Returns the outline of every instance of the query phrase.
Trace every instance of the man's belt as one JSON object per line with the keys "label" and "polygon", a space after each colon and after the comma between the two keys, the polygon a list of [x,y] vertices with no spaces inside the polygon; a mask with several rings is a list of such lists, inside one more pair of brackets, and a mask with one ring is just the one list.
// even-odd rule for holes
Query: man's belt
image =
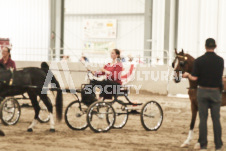
{"label": "man's belt", "polygon": [[206,87],[200,86],[198,87],[202,89],[215,90],[220,90],[220,88],[218,87]]}

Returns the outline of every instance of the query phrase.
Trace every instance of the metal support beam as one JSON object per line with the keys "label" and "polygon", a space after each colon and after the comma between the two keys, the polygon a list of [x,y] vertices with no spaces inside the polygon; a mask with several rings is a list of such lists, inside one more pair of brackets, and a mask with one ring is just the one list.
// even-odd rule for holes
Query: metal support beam
{"label": "metal support beam", "polygon": [[55,15],[56,9],[56,1],[54,0],[50,0],[50,37],[49,48],[50,48],[48,52],[48,60],[52,60],[52,58],[53,60],[52,55],[55,54],[55,48],[54,50],[55,46],[55,28],[56,16],[55,18],[56,13]]}
{"label": "metal support beam", "polygon": [[175,20],[174,33],[174,48],[176,48],[178,43],[178,25],[179,11],[179,0],[175,0],[175,18],[174,22]]}
{"label": "metal support beam", "polygon": [[170,60],[167,59],[172,58],[172,52],[175,47],[176,49],[177,44],[177,40],[178,22],[178,10],[179,4],[178,6],[179,0],[165,0],[165,18],[164,35],[164,50],[166,50],[164,53],[164,64],[168,64]]}
{"label": "metal support beam", "polygon": [[170,16],[172,15],[170,10],[171,6],[170,3],[171,5],[172,0],[165,0],[165,19],[164,34],[164,50],[167,50],[165,51],[164,52],[164,64],[167,64],[167,60],[169,52],[169,48],[170,36]]}
{"label": "metal support beam", "polygon": [[[151,49],[152,32],[152,14],[153,8],[152,10],[153,4],[153,0],[145,0],[145,6],[144,21],[144,49]],[[145,51],[144,54],[144,56],[150,56],[152,55],[151,53],[153,52],[149,51]]]}
{"label": "metal support beam", "polygon": [[143,17],[144,13],[77,13],[65,12],[65,16],[77,16],[81,17],[92,16],[106,16],[104,17],[113,16],[140,16],[142,15]]}
{"label": "metal support beam", "polygon": [[63,50],[59,48],[63,48],[64,46],[64,0],[50,0],[50,37],[50,41],[49,60],[53,60],[52,59],[56,60],[60,60],[60,56],[63,54]]}
{"label": "metal support beam", "polygon": [[[61,27],[61,39],[60,48],[64,48],[64,15],[65,11],[64,13],[65,9],[64,8],[65,4],[65,0],[61,0],[61,17],[60,21]],[[63,55],[64,53],[64,49],[60,50],[60,55]]]}

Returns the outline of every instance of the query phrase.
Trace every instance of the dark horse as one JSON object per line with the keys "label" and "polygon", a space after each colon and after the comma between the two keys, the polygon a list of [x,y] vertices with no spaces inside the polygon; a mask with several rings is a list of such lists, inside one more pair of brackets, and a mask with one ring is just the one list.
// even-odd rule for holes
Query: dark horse
{"label": "dark horse", "polygon": [[[179,53],[178,54],[176,48],[175,50],[175,54],[176,56],[172,64],[173,69],[174,67],[175,75],[175,82],[178,83],[181,81],[181,74],[185,72],[191,73],[193,68],[193,64],[195,59],[190,55],[183,52],[183,50]],[[190,126],[190,130],[187,138],[181,146],[182,147],[188,147],[193,137],[193,131],[197,115],[198,110],[197,93],[197,81],[193,81],[189,80],[189,86],[188,90],[189,98],[191,102],[191,110],[192,114]],[[222,102],[221,106],[226,106],[226,93],[222,93]]]}
{"label": "dark horse", "polygon": [[[41,65],[41,68],[34,67],[30,67],[24,68],[21,70],[15,71],[7,70],[3,64],[0,64],[0,95],[3,99],[4,98],[8,96],[20,95],[24,93],[27,93],[30,99],[32,104],[35,111],[35,114],[34,119],[31,124],[28,128],[28,131],[31,132],[33,131],[33,127],[37,124],[38,120],[37,119],[39,114],[40,108],[39,104],[37,100],[37,96],[41,97],[40,98],[46,106],[50,114],[50,131],[54,132],[55,131],[53,115],[52,116],[53,110],[53,106],[52,104],[49,100],[48,102],[47,93],[42,93],[42,89],[43,87],[48,85],[48,82],[52,82],[57,86],[55,87],[60,88],[59,82],[56,79],[52,73],[49,69],[49,67],[47,63],[43,62]],[[62,108],[63,104],[62,95],[62,91],[60,90],[58,91],[57,92],[56,103],[56,107],[57,119],[60,120],[62,119]],[[47,76],[51,76],[51,80],[46,82]]]}

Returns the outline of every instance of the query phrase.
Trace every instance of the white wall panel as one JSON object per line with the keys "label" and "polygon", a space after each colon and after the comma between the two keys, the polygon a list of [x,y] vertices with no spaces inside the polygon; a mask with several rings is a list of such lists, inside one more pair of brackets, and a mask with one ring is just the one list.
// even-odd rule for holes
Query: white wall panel
{"label": "white wall panel", "polygon": [[[64,36],[65,48],[64,55],[70,55],[72,61],[77,61],[81,55],[83,51],[84,45],[83,47],[85,41],[98,41],[96,42],[112,41],[115,43],[115,47],[122,50],[122,55],[126,56],[131,53],[134,56],[143,55],[144,41],[144,12],[145,0],[85,0],[65,0],[65,29]],[[86,19],[117,19],[117,37],[114,39],[83,39],[83,21]],[[104,52],[106,53],[96,56],[98,54],[86,53],[85,55],[90,57],[91,60],[93,54],[96,57],[105,58],[109,57],[109,52]],[[110,13],[112,15],[106,15]]]}
{"label": "white wall panel", "polygon": [[105,14],[108,13],[144,13],[144,10],[145,0],[67,0],[65,2],[66,13],[84,14],[103,13]]}
{"label": "white wall panel", "polygon": [[217,43],[218,47],[217,49],[219,54],[224,57],[225,60],[226,58],[226,1],[224,0],[219,0],[219,6],[218,10],[219,8],[218,19],[218,39]]}
{"label": "white wall panel", "polygon": [[161,60],[159,61],[163,63],[163,59],[164,41],[164,25],[165,21],[164,16],[165,18],[165,0],[153,0],[153,13],[152,30],[152,63],[156,64],[157,58]]}
{"label": "white wall panel", "polygon": [[225,0],[184,0],[179,2],[179,13],[178,36],[178,49],[182,49],[182,48],[196,58],[201,55],[205,52],[205,40],[210,37],[214,38],[217,42],[218,47],[215,51],[225,58],[226,58],[226,50],[223,49],[226,48],[225,38],[226,39],[226,2]]}
{"label": "white wall panel", "polygon": [[200,18],[200,30],[199,35],[200,33],[199,46],[199,50],[200,50],[198,55],[200,56],[201,55],[205,52],[205,40],[210,37],[215,39],[216,40],[217,40],[218,30],[218,0],[201,0],[201,4],[200,7],[201,11]]}
{"label": "white wall panel", "polygon": [[[140,15],[126,16],[121,15],[119,16],[107,16],[109,17],[101,16],[80,16],[66,15],[65,18],[65,26],[64,39],[65,49],[64,54],[72,56],[72,61],[76,61],[78,60],[78,56],[81,56],[82,50],[84,48],[83,45],[85,41],[111,41],[115,42],[115,47],[123,51],[124,55],[130,54],[130,50],[132,54],[143,54],[143,50],[144,32],[144,17]],[[83,20],[85,20],[86,19],[116,19],[117,21],[117,38],[115,39],[84,39],[83,36]],[[106,53],[107,57],[109,57],[109,53]],[[141,50],[138,53],[137,50]],[[87,55],[91,55],[89,54],[84,54]]]}
{"label": "white wall panel", "polygon": [[200,36],[199,27],[200,29],[199,24],[200,14],[199,16],[200,7],[199,9],[200,4],[199,0],[182,0],[184,1],[179,1],[179,12],[178,35],[178,47],[177,45],[178,51],[182,51],[180,50],[183,49],[190,54],[191,52],[194,57],[198,56],[199,46],[199,38]]}
{"label": "white wall panel", "polygon": [[49,11],[49,0],[0,0],[1,27],[0,30],[0,37],[5,38],[10,38],[12,45],[13,45],[12,50],[12,58],[16,60],[35,60],[40,61],[48,59],[48,53],[49,31],[49,16],[50,18]]}

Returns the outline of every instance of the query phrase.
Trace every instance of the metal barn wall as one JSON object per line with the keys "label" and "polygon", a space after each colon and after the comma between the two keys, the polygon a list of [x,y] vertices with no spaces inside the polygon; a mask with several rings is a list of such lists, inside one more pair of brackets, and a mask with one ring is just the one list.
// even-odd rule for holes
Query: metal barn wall
{"label": "metal barn wall", "polygon": [[[65,0],[65,39],[64,43],[66,49],[64,54],[81,54],[81,49],[83,48],[82,25],[82,20],[89,18],[102,18],[100,19],[113,18],[118,20],[118,29],[117,38],[112,40],[116,43],[117,48],[133,53],[138,52],[143,55],[144,31],[144,12],[145,0]],[[49,8],[50,10],[49,0],[0,0],[1,25],[0,32],[0,37],[9,37],[13,46],[12,53],[13,60],[48,60],[49,30],[50,21]],[[183,48],[186,52],[190,53],[195,57],[200,56],[205,50],[204,48],[205,38],[212,37],[216,39],[218,45],[217,52],[224,57],[226,57],[225,49],[226,45],[225,41],[226,37],[226,0],[184,0],[179,2],[178,43],[177,47],[180,51]],[[153,0],[152,41],[153,59],[159,58],[163,58],[165,4],[165,0]],[[93,39],[98,40],[103,41],[103,39]]]}
{"label": "metal barn wall", "polygon": [[65,0],[65,3],[66,13],[73,14],[113,14],[118,13],[116,14],[125,13],[144,13],[144,8],[145,0]]}
{"label": "metal barn wall", "polygon": [[205,40],[210,37],[215,38],[217,42],[218,46],[216,52],[226,58],[226,45],[225,41],[226,37],[226,1],[224,0],[185,0],[183,1],[179,1],[179,17],[178,40],[178,48],[181,49],[183,48],[188,53],[192,54],[192,56],[197,57],[201,55],[205,52]]}
{"label": "metal barn wall", "polygon": [[[142,16],[111,16],[107,17],[101,16],[75,16],[71,15],[65,17],[65,32],[64,30],[65,35],[64,44],[65,49],[64,53],[68,55],[73,56],[72,60],[76,60],[79,58],[75,58],[79,56],[80,56],[83,48],[83,42],[88,41],[83,39],[83,20],[86,19],[106,19],[104,18],[113,19],[117,19],[117,26],[118,24],[117,31],[117,38],[115,39],[91,39],[91,41],[114,41],[117,48],[123,51],[131,51],[138,50],[142,51],[143,50],[144,30],[144,21]],[[109,57],[109,53],[108,55],[107,53],[105,57]],[[87,55],[89,54],[84,54]]]}
{"label": "metal barn wall", "polygon": [[[217,46],[216,52],[226,60],[226,41],[225,43],[226,37],[226,0],[184,0],[179,2],[178,35],[178,44],[177,46],[178,50],[184,49],[184,51],[190,54],[195,58],[205,53],[205,40],[210,37],[212,37],[216,39],[218,47]],[[187,94],[188,80],[183,80],[178,84],[176,84],[171,80],[168,85],[168,90],[169,94],[179,94],[177,93]]]}
{"label": "metal barn wall", "polygon": [[[65,0],[65,22],[64,41],[65,47],[64,54],[72,56],[71,59],[73,61],[77,61],[79,56],[81,56],[84,41],[111,41],[115,42],[115,47],[122,50],[122,54],[127,55],[131,53],[136,55],[141,54],[143,55],[144,41],[144,9],[145,1],[143,0],[97,0],[93,1],[87,0]],[[83,39],[83,21],[86,19],[117,19],[117,39]],[[100,56],[104,58],[109,57],[109,52]],[[90,54],[84,54],[87,55],[92,55]]]}
{"label": "metal barn wall", "polygon": [[158,58],[159,60],[160,58],[160,62],[163,63],[164,44],[164,28],[165,22],[164,24],[165,16],[165,0],[153,0],[153,10],[152,33],[152,62],[155,64]]}
{"label": "metal barn wall", "polygon": [[220,0],[218,4],[219,8],[218,6],[218,31],[217,40],[218,50],[217,48],[218,54],[219,54],[224,57],[225,60],[226,58],[226,1],[224,0]]}
{"label": "metal barn wall", "polygon": [[26,60],[39,61],[48,60],[49,31],[49,16],[50,18],[49,11],[49,0],[0,0],[1,27],[0,30],[0,37],[5,38],[10,38],[12,45],[12,58],[15,60]]}

